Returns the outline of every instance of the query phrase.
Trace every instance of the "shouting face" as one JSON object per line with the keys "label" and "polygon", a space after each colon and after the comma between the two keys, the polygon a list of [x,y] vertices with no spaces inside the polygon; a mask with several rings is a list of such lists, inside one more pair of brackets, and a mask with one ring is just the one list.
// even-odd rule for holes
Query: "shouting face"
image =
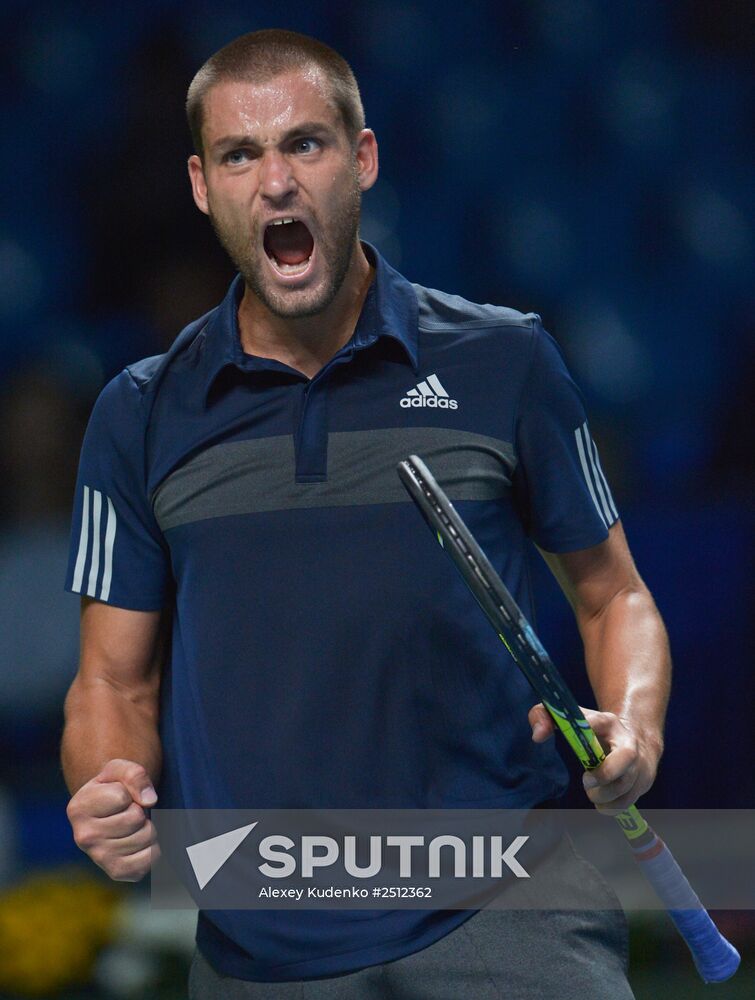
{"label": "shouting face", "polygon": [[251,290],[273,315],[291,318],[310,316],[327,309],[342,285],[357,248],[361,193],[374,183],[377,171],[375,135],[364,129],[354,145],[347,136],[339,112],[329,96],[328,83],[317,68],[282,74],[262,83],[221,81],[209,90],[204,102],[203,157],[191,156],[189,166],[195,202],[209,216],[220,241]]}

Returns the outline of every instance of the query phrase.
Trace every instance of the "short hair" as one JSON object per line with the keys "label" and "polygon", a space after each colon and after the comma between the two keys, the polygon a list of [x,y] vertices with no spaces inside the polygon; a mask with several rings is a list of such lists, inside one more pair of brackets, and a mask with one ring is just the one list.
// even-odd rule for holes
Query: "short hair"
{"label": "short hair", "polygon": [[358,85],[352,69],[343,57],[324,43],[312,37],[292,31],[280,29],[265,29],[240,36],[219,50],[206,61],[193,78],[187,93],[186,112],[195,150],[199,156],[203,155],[202,127],[204,122],[204,99],[213,86],[224,81],[259,83],[290,71],[304,69],[314,66],[322,71],[330,85],[330,96],[341,117],[348,139],[355,144],[359,132],[365,127],[364,111]]}

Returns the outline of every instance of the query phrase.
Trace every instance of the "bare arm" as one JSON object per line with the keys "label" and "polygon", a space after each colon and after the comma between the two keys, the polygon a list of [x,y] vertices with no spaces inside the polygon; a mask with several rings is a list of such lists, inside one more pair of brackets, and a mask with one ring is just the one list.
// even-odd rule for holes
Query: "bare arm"
{"label": "bare arm", "polygon": [[161,752],[158,734],[158,705],[160,676],[166,641],[165,626],[160,612],[136,612],[115,607],[84,597],[81,609],[81,651],[79,671],[66,697],[62,757],[64,777],[72,794],[93,777],[110,759],[123,758],[140,762],[154,782],[160,777]]}
{"label": "bare arm", "polygon": [[65,723],[61,753],[64,776],[72,797],[67,810],[77,844],[114,879],[137,880],[148,870],[154,830],[144,810],[155,803],[154,785],[160,774],[162,759],[158,730],[159,680],[166,648],[168,623],[165,613],[127,611],[82,597],[80,667],[65,701]]}
{"label": "bare arm", "polygon": [[[666,630],[652,597],[635,568],[620,522],[611,527],[608,540],[587,550],[563,554],[542,553],[573,607],[584,646],[587,671],[600,711],[585,713],[605,747],[611,751],[609,760],[585,777],[585,786],[592,801],[607,813],[625,808],[651,787],[663,749],[663,727],[670,689],[671,663]],[[540,705],[530,715],[535,740],[547,738],[553,730],[550,718]]]}

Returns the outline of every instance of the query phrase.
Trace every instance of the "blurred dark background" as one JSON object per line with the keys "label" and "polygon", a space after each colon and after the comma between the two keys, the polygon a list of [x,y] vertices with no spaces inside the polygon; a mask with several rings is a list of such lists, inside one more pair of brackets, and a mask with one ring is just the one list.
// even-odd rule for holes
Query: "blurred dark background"
{"label": "blurred dark background", "polygon": [[[62,700],[77,666],[78,600],[62,591],[77,454],[89,410],[100,388],[127,363],[166,350],[183,325],[220,301],[233,272],[191,199],[185,163],[191,149],[182,104],[192,74],[212,52],[240,33],[263,27],[288,27],[318,36],[347,56],[360,81],[368,121],[380,140],[381,180],[364,201],[363,231],[409,279],[475,299],[537,311],[561,345],[587,400],[591,423],[638,564],[668,623],[676,667],[663,768],[645,804],[666,807],[752,808],[753,607],[751,579],[754,440],[751,402],[755,380],[755,238],[752,182],[754,5],[736,0],[602,3],[597,0],[329,3],[76,3],[6,2],[1,7],[3,126],[0,132],[0,618],[0,885],[31,871],[79,860],[64,813],[67,796],[57,762]],[[536,558],[542,637],[589,705],[571,611]],[[584,801],[576,783],[567,803]]]}

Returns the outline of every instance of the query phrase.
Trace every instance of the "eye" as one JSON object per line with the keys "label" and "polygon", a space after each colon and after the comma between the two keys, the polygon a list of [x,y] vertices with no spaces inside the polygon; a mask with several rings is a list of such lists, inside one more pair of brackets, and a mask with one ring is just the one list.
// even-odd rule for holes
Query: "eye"
{"label": "eye", "polygon": [[294,150],[296,153],[307,154],[315,151],[320,148],[320,143],[315,138],[303,138],[295,141],[294,146]]}
{"label": "eye", "polygon": [[248,152],[243,149],[235,149],[230,151],[223,156],[223,162],[233,165],[240,165],[248,156]]}

